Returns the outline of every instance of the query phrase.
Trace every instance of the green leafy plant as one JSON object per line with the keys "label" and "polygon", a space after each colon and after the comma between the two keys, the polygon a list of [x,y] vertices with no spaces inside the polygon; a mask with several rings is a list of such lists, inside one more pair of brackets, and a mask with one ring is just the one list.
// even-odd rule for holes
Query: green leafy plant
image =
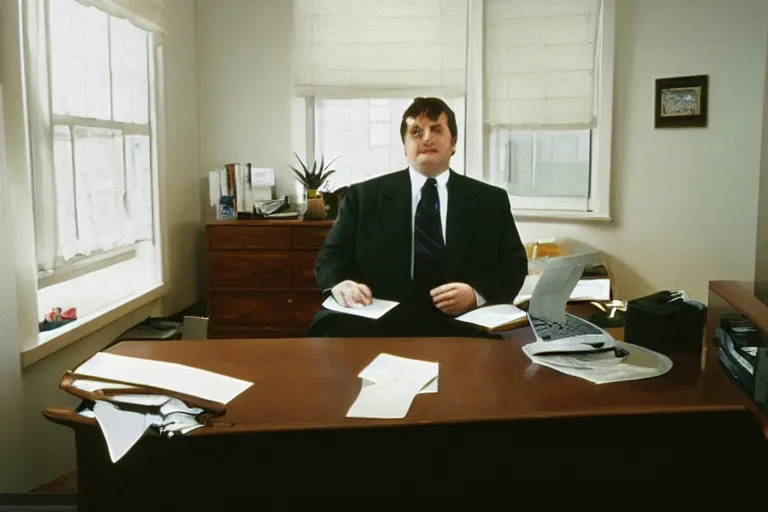
{"label": "green leafy plant", "polygon": [[331,165],[338,157],[327,164],[324,164],[324,157],[322,157],[318,168],[318,164],[316,160],[312,165],[311,172],[309,168],[295,152],[294,154],[302,167],[301,171],[293,166],[289,166],[293,171],[299,182],[303,184],[308,190],[317,190],[335,170],[328,170]]}

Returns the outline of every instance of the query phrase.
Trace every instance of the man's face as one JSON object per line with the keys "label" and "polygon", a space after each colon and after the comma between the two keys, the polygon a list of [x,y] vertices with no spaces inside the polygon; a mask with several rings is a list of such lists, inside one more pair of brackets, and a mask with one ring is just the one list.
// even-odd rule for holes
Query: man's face
{"label": "man's face", "polygon": [[455,150],[455,143],[447,124],[447,115],[442,112],[437,120],[432,120],[423,115],[415,118],[411,117],[406,118],[405,151],[408,162],[416,170],[429,177],[433,177],[445,170],[449,167],[450,158]]}

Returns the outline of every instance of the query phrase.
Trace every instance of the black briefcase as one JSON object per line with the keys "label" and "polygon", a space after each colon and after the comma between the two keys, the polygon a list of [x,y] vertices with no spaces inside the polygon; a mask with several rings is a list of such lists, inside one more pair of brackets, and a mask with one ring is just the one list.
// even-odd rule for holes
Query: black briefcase
{"label": "black briefcase", "polygon": [[698,301],[685,300],[685,296],[680,292],[661,291],[651,295],[628,301],[625,319],[625,341],[665,354],[700,352],[702,347],[703,333],[706,320],[706,306]]}

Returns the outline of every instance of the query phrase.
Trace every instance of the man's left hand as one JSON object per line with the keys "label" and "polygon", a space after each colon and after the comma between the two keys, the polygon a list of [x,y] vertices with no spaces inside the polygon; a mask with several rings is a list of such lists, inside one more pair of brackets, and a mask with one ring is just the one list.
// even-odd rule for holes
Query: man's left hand
{"label": "man's left hand", "polygon": [[442,285],[431,290],[430,293],[433,299],[435,306],[443,312],[450,315],[458,315],[474,309],[477,305],[476,297],[474,289],[466,283],[455,282]]}

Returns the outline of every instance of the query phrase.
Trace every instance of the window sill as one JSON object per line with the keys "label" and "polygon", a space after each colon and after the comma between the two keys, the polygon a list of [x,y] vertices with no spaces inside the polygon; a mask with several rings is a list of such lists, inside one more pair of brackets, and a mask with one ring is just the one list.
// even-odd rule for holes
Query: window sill
{"label": "window sill", "polygon": [[52,331],[40,332],[37,345],[21,352],[21,368],[26,368],[45,357],[74,343],[97,331],[118,319],[166,295],[167,291],[167,285],[158,283],[135,293],[121,300]]}
{"label": "window sill", "polygon": [[610,214],[604,212],[582,211],[550,210],[529,210],[513,209],[512,212],[516,220],[543,221],[553,220],[554,221],[591,221],[610,222],[612,219]]}
{"label": "window sill", "polygon": [[52,271],[38,271],[38,289],[53,285],[123,262],[135,257],[136,253],[135,245],[122,247],[99,253],[86,257],[81,258],[71,263]]}

